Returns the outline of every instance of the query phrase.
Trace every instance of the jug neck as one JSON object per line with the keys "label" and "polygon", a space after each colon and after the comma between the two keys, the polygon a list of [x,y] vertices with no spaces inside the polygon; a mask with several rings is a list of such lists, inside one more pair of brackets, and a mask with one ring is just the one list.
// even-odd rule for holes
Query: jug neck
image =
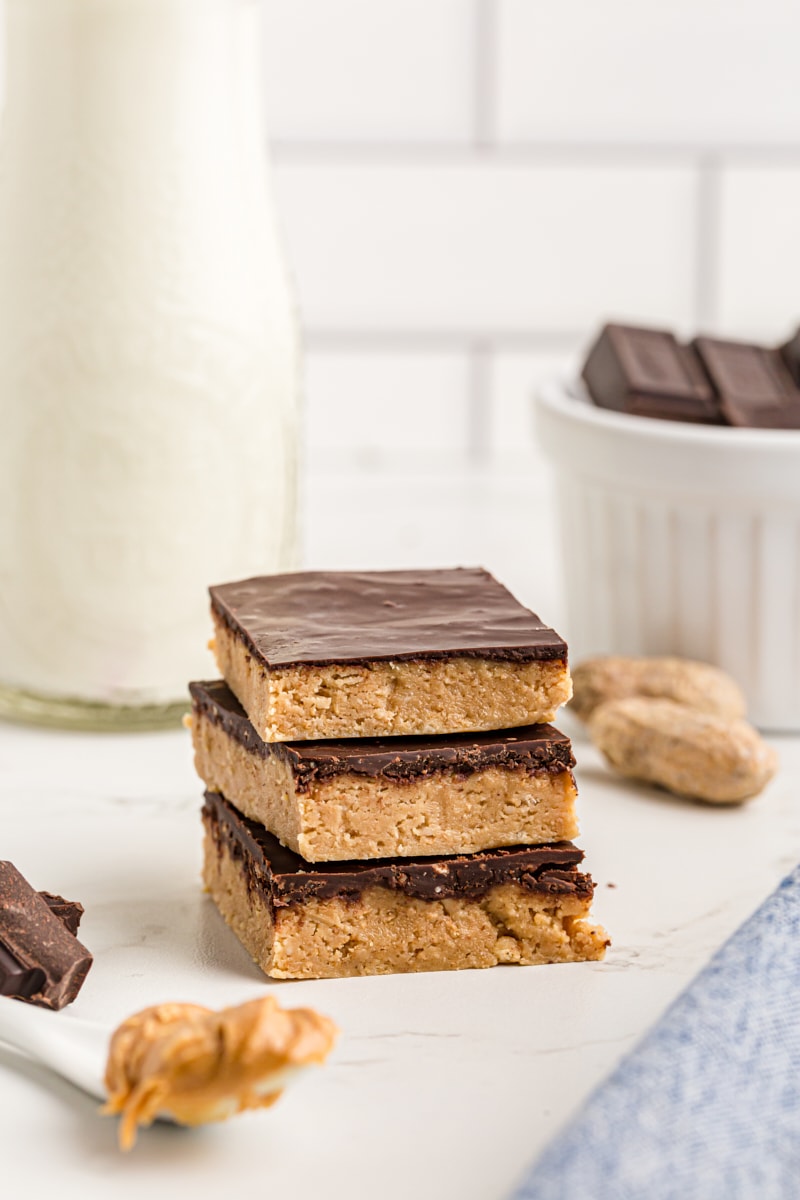
{"label": "jug neck", "polygon": [[115,128],[117,136],[136,136],[151,123],[173,125],[176,137],[205,122],[209,140],[224,130],[230,136],[232,121],[240,137],[251,133],[264,146],[260,8],[259,0],[6,0],[6,127],[23,117],[27,123],[40,117],[63,133],[95,127]]}

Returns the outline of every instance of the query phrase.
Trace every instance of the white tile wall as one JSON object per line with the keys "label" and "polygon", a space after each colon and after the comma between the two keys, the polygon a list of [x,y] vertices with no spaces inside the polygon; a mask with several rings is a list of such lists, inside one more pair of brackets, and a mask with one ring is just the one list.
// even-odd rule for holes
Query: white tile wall
{"label": "white tile wall", "polygon": [[800,22],[797,0],[670,0],[666,3],[642,0],[498,0],[497,134],[502,140],[556,143],[620,143],[737,146],[747,143],[796,143],[800,137],[800,89],[797,85],[797,41]]}
{"label": "white tile wall", "polygon": [[600,167],[471,162],[430,164],[285,165],[279,173],[278,189],[299,288],[301,312],[309,329],[457,331],[494,334],[509,330],[582,330],[603,311],[640,316],[646,320],[685,322],[692,314],[695,179],[690,169],[674,166]]}
{"label": "white tile wall", "polygon": [[800,3],[792,0],[473,0],[264,0],[268,104],[283,214],[306,333],[308,367],[307,458],[313,471],[361,464],[384,474],[397,462],[476,463],[501,463],[535,487],[539,472],[532,440],[529,396],[541,375],[569,368],[600,319],[611,315],[779,339],[800,319],[798,213],[800,209],[800,93],[796,63],[800,34]]}
{"label": "white tile wall", "polygon": [[464,142],[471,136],[474,24],[468,0],[265,0],[264,39],[268,112],[274,138],[319,142],[372,140]]}
{"label": "white tile wall", "polygon": [[307,459],[310,467],[330,468],[332,456],[345,469],[356,467],[402,466],[410,458],[432,463],[449,453],[463,457],[470,436],[463,410],[468,383],[468,359],[458,352],[406,353],[369,348],[360,352],[339,348],[312,354],[307,364],[305,422]]}
{"label": "white tile wall", "polygon": [[504,351],[495,355],[492,364],[490,419],[492,458],[509,467],[518,467],[527,471],[532,485],[540,491],[549,484],[548,468],[536,444],[533,398],[543,381],[556,377],[567,377],[574,372],[580,349],[577,341],[574,346],[561,352]]}
{"label": "white tile wall", "polygon": [[356,475],[324,470],[307,472],[304,481],[305,532],[303,548],[304,561],[320,569],[369,569],[486,565],[523,600],[557,627],[563,626],[564,603],[558,576],[556,530],[550,522],[541,527],[542,506],[522,473],[441,465],[435,470],[363,470]]}
{"label": "white tile wall", "polygon": [[800,323],[800,237],[798,231],[798,217],[800,213],[800,166],[751,166],[732,166],[723,172],[721,183],[721,214],[719,264],[719,316],[722,326],[744,336],[761,336],[769,340],[793,331]]}

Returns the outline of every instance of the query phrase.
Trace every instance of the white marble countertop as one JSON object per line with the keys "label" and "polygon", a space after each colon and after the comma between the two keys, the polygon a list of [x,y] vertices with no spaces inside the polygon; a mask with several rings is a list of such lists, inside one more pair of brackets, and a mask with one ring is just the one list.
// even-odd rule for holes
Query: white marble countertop
{"label": "white marble countertop", "polygon": [[[275,987],[282,1004],[310,1004],[335,1018],[343,1033],[331,1064],[308,1077],[273,1109],[195,1132],[160,1127],[144,1133],[131,1156],[119,1156],[113,1121],[97,1117],[92,1102],[10,1051],[0,1049],[0,1123],[5,1188],[88,1198],[189,1195],[198,1200],[240,1195],[344,1198],[501,1200],[530,1160],[722,943],[800,858],[800,738],[776,741],[783,763],[779,776],[762,796],[738,810],[694,806],[612,778],[589,745],[576,739],[583,848],[597,887],[595,912],[614,940],[604,963],[302,983],[266,983],[200,889],[200,793],[185,732],[116,736],[57,733],[0,725],[0,856],[14,860],[35,885],[81,900],[87,909],[80,935],[97,957],[77,1003],[54,1020],[80,1016],[114,1023],[143,1005],[174,998],[217,1006],[236,1003]],[[515,558],[527,529],[527,485],[484,480],[477,499],[443,490],[443,536],[448,532],[447,505],[475,504],[474,525],[460,506],[454,553],[411,535],[397,543],[393,563],[484,561],[534,604],[537,579]],[[369,565],[374,560],[334,534],[341,524],[332,516],[313,525],[308,560],[320,565]],[[486,515],[514,510],[500,538]],[[381,497],[372,494],[371,510],[381,516]],[[345,486],[336,512],[348,511]],[[395,501],[389,488],[384,518]]]}

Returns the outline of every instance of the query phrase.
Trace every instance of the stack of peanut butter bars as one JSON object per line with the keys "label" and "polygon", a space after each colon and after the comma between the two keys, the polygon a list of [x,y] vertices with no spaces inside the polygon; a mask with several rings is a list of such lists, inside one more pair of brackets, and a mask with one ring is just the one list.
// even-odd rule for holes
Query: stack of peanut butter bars
{"label": "stack of peanut butter bars", "polygon": [[206,785],[204,883],[226,921],[267,975],[279,978],[316,978],[599,959],[608,945],[605,931],[588,923],[593,881],[578,869],[583,853],[569,841],[577,832],[570,740],[547,723],[571,694],[566,643],[483,569],[376,572],[310,572],[262,577],[211,588],[215,657],[225,681],[190,684],[196,769]]}

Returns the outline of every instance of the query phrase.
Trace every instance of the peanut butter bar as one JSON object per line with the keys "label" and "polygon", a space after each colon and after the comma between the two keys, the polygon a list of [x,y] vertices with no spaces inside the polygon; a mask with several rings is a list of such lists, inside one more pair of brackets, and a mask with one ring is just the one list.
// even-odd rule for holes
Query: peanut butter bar
{"label": "peanut butter bar", "polygon": [[312,865],[280,845],[276,838],[243,816],[219,794],[207,792],[204,807],[204,882],[221,913],[258,965],[273,978],[311,979],[550,962],[571,962],[602,958],[609,940],[603,930],[587,922],[593,891],[592,878],[576,870],[583,853],[568,841],[544,846],[495,849],[468,856],[386,859]]}
{"label": "peanut butter bar", "polygon": [[576,836],[574,765],[569,739],[549,725],[529,726],[510,731],[450,735],[446,738],[401,738],[282,743],[264,743],[234,696],[223,682],[189,684],[192,697],[192,732],[197,772],[210,790],[222,792],[244,815],[268,828],[283,844],[310,862],[417,855],[470,853],[490,847],[558,841]]}
{"label": "peanut butter bar", "polygon": [[434,735],[508,728],[549,721],[571,695],[566,643],[489,574],[479,569],[379,572],[307,572],[256,578],[210,588],[215,633],[214,650],[220,671],[264,741]]}

